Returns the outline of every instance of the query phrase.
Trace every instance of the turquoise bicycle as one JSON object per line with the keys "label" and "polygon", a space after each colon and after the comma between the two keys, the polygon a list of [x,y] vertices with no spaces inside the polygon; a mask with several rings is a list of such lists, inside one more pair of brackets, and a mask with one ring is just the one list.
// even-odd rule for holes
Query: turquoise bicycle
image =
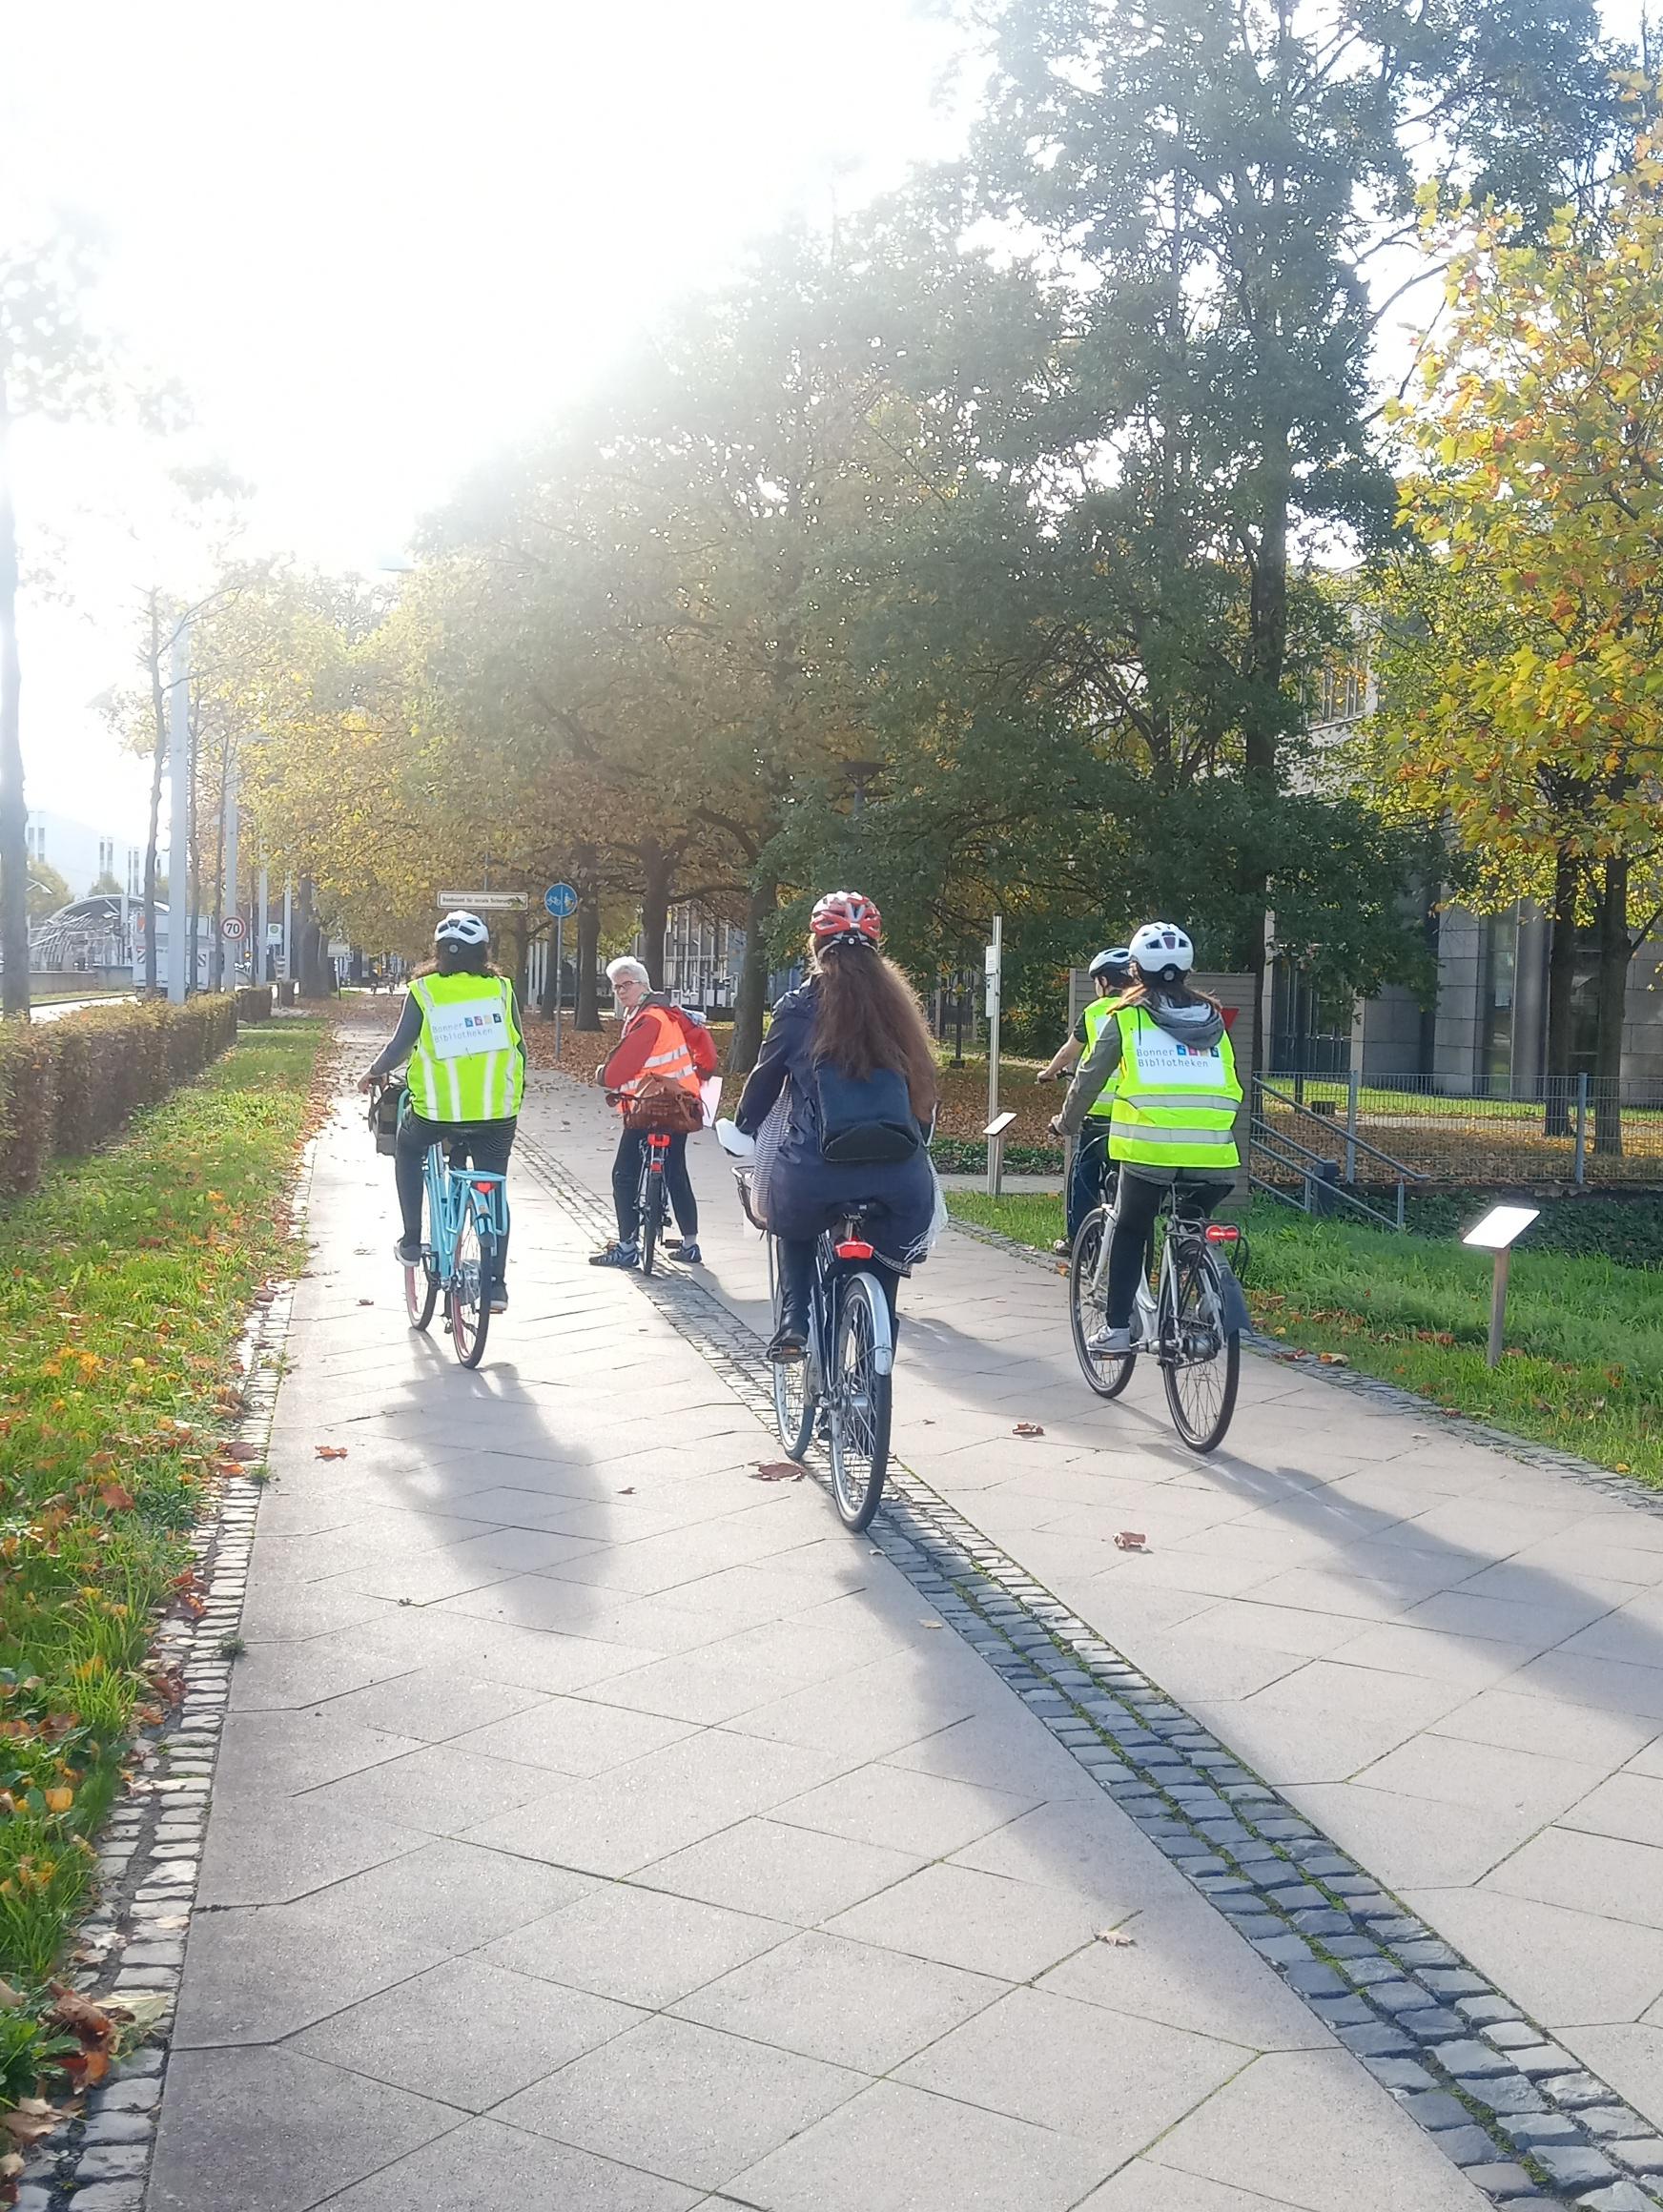
{"label": "turquoise bicycle", "polygon": [[[451,1163],[446,1142],[428,1147],[424,1166],[427,1229],[421,1262],[405,1267],[406,1304],[411,1326],[425,1332],[441,1300],[445,1327],[460,1363],[476,1368],[483,1355],[489,1326],[492,1296],[501,1275],[510,1224],[503,1176]],[[407,1094],[400,1108],[400,1120],[409,1110]]]}

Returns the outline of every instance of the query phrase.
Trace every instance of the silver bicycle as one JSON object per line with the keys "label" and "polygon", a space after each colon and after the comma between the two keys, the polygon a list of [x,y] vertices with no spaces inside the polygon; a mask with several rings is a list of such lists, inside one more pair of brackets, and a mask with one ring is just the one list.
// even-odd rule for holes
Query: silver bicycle
{"label": "silver bicycle", "polygon": [[1181,1440],[1200,1453],[1211,1452],[1222,1441],[1233,1416],[1239,1384],[1241,1295],[1227,1260],[1241,1242],[1237,1226],[1169,1213],[1153,1293],[1146,1275],[1138,1287],[1131,1325],[1133,1350],[1122,1354],[1105,1350],[1108,1264],[1115,1222],[1113,1201],[1089,1213],[1076,1235],[1069,1263],[1070,1327],[1082,1374],[1094,1393],[1112,1400],[1126,1389],[1140,1352],[1160,1364],[1171,1419]]}

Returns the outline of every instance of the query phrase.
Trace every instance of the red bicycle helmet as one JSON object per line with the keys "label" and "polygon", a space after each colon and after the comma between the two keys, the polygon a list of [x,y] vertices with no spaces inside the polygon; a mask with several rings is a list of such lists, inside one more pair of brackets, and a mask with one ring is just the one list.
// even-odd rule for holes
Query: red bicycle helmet
{"label": "red bicycle helmet", "polygon": [[838,891],[822,896],[814,906],[811,919],[811,934],[817,943],[863,940],[876,945],[881,935],[881,915],[875,904],[861,894],[847,891]]}

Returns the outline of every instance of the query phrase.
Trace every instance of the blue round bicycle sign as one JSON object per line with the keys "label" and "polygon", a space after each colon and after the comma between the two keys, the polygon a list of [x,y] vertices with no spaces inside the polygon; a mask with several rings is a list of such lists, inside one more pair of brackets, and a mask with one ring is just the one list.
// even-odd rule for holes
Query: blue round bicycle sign
{"label": "blue round bicycle sign", "polygon": [[545,891],[544,903],[548,913],[555,918],[562,919],[568,917],[574,912],[579,902],[578,894],[574,887],[565,881],[552,886]]}

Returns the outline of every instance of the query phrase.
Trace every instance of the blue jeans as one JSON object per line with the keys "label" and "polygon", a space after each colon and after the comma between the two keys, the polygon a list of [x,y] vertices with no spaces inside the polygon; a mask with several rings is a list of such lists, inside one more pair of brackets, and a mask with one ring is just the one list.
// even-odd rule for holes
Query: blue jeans
{"label": "blue jeans", "polygon": [[1077,1143],[1066,1197],[1066,1234],[1071,1244],[1087,1214],[1101,1202],[1108,1166],[1107,1146],[1110,1123],[1106,1116],[1088,1116]]}

